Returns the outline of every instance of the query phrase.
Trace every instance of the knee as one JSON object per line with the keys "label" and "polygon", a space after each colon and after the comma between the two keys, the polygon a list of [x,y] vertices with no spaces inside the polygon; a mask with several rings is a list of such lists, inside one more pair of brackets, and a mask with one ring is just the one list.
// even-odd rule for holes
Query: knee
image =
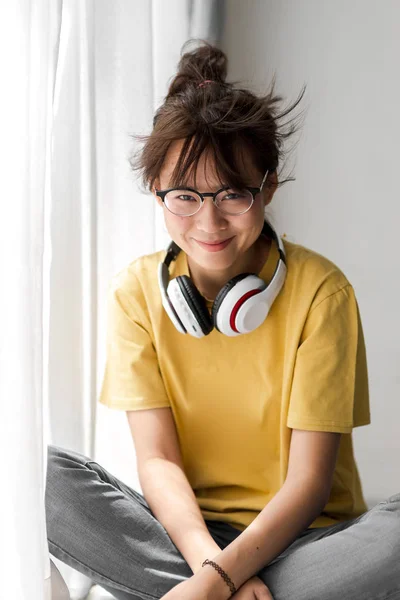
{"label": "knee", "polygon": [[45,509],[48,535],[53,541],[56,537],[60,528],[60,520],[65,519],[79,502],[79,487],[82,481],[82,475],[85,470],[85,463],[91,459],[81,454],[59,446],[48,444],[45,498]]}
{"label": "knee", "polygon": [[49,444],[47,450],[47,483],[54,472],[59,469],[63,461],[64,457],[64,452],[62,448],[58,446]]}
{"label": "knee", "polygon": [[48,471],[59,470],[62,468],[72,467],[80,465],[83,466],[90,460],[90,458],[78,452],[59,446],[51,444],[48,444],[47,463]]}
{"label": "knee", "polygon": [[[382,507],[386,510],[394,513],[394,515],[396,518],[395,520],[397,524],[397,528],[399,531],[399,535],[400,533],[400,493],[398,493],[391,496],[387,499],[387,503]],[[400,540],[400,534],[399,536],[399,542]]]}
{"label": "knee", "polygon": [[57,481],[62,473],[63,468],[67,463],[70,459],[69,452],[65,449],[59,446],[49,444],[47,454],[47,485],[54,481]]}
{"label": "knee", "polygon": [[54,445],[48,445],[46,476],[45,499],[45,507],[47,531],[48,537],[54,540],[57,529],[57,522],[64,509],[63,502],[63,492],[61,488],[63,485],[62,470],[63,462],[65,459],[62,448]]}
{"label": "knee", "polygon": [[82,469],[90,459],[84,455],[56,445],[48,444],[47,461],[46,484],[46,502],[53,502],[57,499],[60,501],[66,489],[70,488],[76,475],[78,469]]}
{"label": "knee", "polygon": [[381,516],[384,520],[381,522],[387,524],[387,531],[386,535],[392,539],[393,539],[393,550],[396,550],[396,556],[398,561],[400,557],[400,492],[387,498],[384,504],[381,505],[380,510]]}
{"label": "knee", "polygon": [[400,519],[400,493],[398,493],[388,497],[386,500],[381,503],[382,508],[391,512],[395,512]]}
{"label": "knee", "polygon": [[59,446],[49,444],[47,454],[46,488],[46,495],[47,499],[56,495],[55,490],[58,486],[62,485],[63,474],[67,472],[66,468],[71,459],[67,450]]}
{"label": "knee", "polygon": [[63,450],[60,446],[57,446],[52,444],[48,444],[47,449],[47,453],[48,461],[49,463],[53,461],[56,457],[62,456]]}
{"label": "knee", "polygon": [[399,509],[400,507],[400,492],[398,493],[393,495],[388,498],[388,503],[393,504],[394,504],[397,509]]}

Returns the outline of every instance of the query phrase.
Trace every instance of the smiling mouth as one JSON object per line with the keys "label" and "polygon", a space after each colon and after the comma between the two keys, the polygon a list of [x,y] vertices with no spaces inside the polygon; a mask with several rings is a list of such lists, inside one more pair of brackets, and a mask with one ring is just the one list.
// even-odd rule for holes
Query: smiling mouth
{"label": "smiling mouth", "polygon": [[204,244],[209,245],[218,245],[228,241],[234,238],[226,238],[228,239],[217,241],[211,242],[207,242],[200,240],[195,240],[197,241]]}
{"label": "smiling mouth", "polygon": [[219,252],[223,250],[228,247],[235,236],[232,237],[227,239],[222,241],[223,242],[218,242],[210,243],[202,242],[194,238],[193,238],[196,242],[200,248],[201,248],[205,251],[211,253]]}

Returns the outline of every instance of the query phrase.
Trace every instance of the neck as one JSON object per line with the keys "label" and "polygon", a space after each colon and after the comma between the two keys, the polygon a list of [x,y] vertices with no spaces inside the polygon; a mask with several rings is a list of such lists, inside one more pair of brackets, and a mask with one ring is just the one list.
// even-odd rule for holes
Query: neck
{"label": "neck", "polygon": [[271,240],[263,235],[253,244],[250,253],[246,253],[242,261],[238,261],[227,271],[221,272],[204,270],[191,260],[189,256],[187,258],[190,276],[194,284],[205,299],[209,301],[214,301],[217,294],[227,282],[238,274],[246,272],[254,273],[258,275],[262,269],[269,255],[271,244]]}

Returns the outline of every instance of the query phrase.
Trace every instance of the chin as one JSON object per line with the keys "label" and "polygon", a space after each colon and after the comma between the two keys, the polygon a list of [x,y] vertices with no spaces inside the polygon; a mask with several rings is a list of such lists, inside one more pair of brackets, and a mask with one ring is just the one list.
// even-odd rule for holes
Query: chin
{"label": "chin", "polygon": [[197,254],[192,254],[191,259],[198,265],[202,268],[210,271],[215,270],[219,271],[223,270],[228,269],[235,263],[235,257],[218,257],[216,253],[210,253],[209,256],[200,256]]}

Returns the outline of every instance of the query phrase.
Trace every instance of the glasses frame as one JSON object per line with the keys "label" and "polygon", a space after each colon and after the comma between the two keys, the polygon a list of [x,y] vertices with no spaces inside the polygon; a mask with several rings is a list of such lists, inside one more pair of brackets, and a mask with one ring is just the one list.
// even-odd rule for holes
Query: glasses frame
{"label": "glasses frame", "polygon": [[[181,186],[160,190],[155,189],[156,195],[160,197],[166,209],[176,216],[189,217],[197,214],[202,207],[203,206],[205,197],[212,197],[214,206],[224,214],[228,214],[232,216],[238,216],[244,214],[250,210],[254,203],[255,197],[258,193],[261,193],[269,171],[267,170],[259,187],[249,187],[245,186],[244,188],[252,194],[252,202],[248,209],[240,213],[229,213],[220,208],[216,203],[216,196],[221,192],[230,188],[232,186],[226,186],[214,192],[200,192],[197,190],[188,186]],[[195,212],[188,215],[180,215],[171,211],[165,203],[165,197],[167,193],[174,190],[186,190],[197,194],[200,198],[200,206]]]}

